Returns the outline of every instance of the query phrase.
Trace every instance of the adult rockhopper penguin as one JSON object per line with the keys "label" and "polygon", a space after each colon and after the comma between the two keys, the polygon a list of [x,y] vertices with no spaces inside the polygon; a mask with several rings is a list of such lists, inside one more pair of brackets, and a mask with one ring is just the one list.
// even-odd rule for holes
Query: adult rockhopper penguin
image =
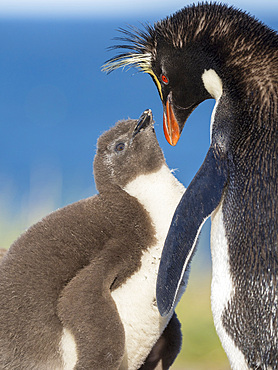
{"label": "adult rockhopper penguin", "polygon": [[201,226],[210,215],[212,220],[211,245],[213,267],[211,300],[215,326],[233,369],[278,369],[278,287],[277,283],[278,269],[277,211],[278,207],[278,99],[278,34],[249,15],[232,7],[216,4],[203,3],[187,7],[152,26],[146,26],[144,30],[130,29],[124,31],[124,47],[131,50],[110,60],[105,66],[107,72],[128,65],[134,65],[144,72],[150,74],[158,89],[164,107],[164,133],[170,144],[176,145],[189,114],[205,99],[214,98],[216,102],[211,119],[211,144],[204,162],[189,186],[177,208],[164,246],[157,284],[157,299],[160,312],[165,315],[172,310],[183,274],[191,258]]}

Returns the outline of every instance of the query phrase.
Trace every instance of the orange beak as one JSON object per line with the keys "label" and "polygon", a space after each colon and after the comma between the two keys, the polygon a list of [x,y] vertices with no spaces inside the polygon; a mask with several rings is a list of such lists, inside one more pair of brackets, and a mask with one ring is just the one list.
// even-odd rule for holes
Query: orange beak
{"label": "orange beak", "polygon": [[166,114],[164,111],[163,120],[163,126],[164,134],[166,139],[170,145],[175,146],[177,143],[180,137],[180,130],[179,125],[175,117],[175,115],[171,105],[169,101],[169,99],[167,99],[166,106]]}

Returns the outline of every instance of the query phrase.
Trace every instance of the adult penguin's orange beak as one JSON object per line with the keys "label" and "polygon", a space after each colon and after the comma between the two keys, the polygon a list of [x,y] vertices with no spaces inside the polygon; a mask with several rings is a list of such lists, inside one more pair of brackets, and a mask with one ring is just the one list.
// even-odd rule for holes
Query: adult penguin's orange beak
{"label": "adult penguin's orange beak", "polygon": [[177,143],[180,137],[180,130],[179,125],[175,116],[169,96],[168,97],[166,103],[166,108],[163,115],[163,126],[164,134],[166,139],[170,145],[175,146]]}

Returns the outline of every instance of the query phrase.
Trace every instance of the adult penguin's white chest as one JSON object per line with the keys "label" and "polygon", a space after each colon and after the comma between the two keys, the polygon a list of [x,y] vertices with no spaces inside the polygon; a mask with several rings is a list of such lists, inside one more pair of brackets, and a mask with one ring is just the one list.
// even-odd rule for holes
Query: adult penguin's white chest
{"label": "adult penguin's white chest", "polygon": [[151,246],[148,250],[143,253],[141,260],[141,269],[134,274],[120,287],[111,293],[117,307],[124,326],[126,343],[125,355],[121,369],[128,369],[130,370],[139,368],[169,322],[171,316],[161,317],[156,306],[156,282],[160,259],[165,240],[171,221],[174,212],[185,189],[176,179],[165,164],[158,172],[146,175],[142,175],[138,177],[126,186],[125,190],[131,195],[137,198],[139,201],[149,213],[154,227],[156,231],[156,244]]}
{"label": "adult penguin's white chest", "polygon": [[228,303],[233,297],[235,293],[234,286],[231,275],[230,270],[229,248],[223,218],[223,213],[222,201],[211,217],[211,243],[212,265],[211,303],[214,322],[217,333],[221,341],[223,347],[228,356],[231,365],[234,370],[242,370],[249,369],[243,355],[225,329],[222,320],[222,315]]}

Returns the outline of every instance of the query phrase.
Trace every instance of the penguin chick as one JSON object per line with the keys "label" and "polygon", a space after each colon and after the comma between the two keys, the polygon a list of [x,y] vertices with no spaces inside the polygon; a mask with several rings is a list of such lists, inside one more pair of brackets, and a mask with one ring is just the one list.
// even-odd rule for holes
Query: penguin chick
{"label": "penguin chick", "polygon": [[150,369],[154,369],[163,360],[162,369],[168,369],[179,351],[181,342],[180,325],[175,315],[160,317],[155,300],[155,288],[159,262],[164,241],[175,209],[184,191],[183,187],[175,178],[167,166],[153,128],[152,112],[147,109],[138,120],[122,121],[99,138],[94,163],[94,173],[98,194],[92,197],[67,206],[49,215],[30,228],[13,243],[0,265],[0,369],[11,370],[62,370]]}

